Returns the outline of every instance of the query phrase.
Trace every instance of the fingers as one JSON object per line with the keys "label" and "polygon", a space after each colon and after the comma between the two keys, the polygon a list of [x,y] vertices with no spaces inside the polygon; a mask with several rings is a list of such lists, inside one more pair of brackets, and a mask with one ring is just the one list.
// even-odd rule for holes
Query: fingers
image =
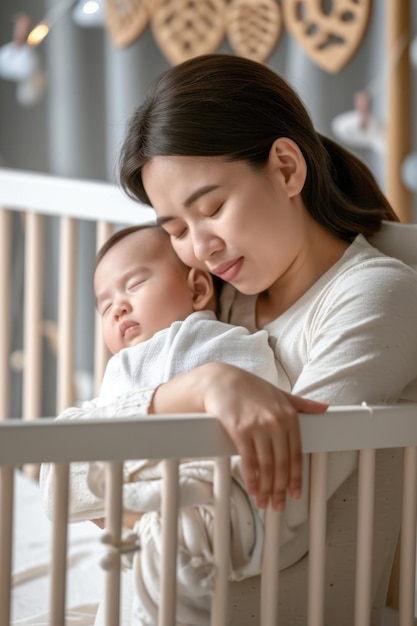
{"label": "fingers", "polygon": [[302,483],[302,455],[301,436],[299,423],[298,418],[293,420],[293,426],[289,432],[289,452],[290,456],[289,461],[289,467],[288,488],[290,495],[293,499],[299,499],[301,495]]}
{"label": "fingers", "polygon": [[272,491],[273,486],[274,458],[270,441],[265,432],[261,431],[255,435],[251,432],[251,428],[247,424],[245,429],[236,430],[229,433],[235,444],[242,461],[246,490],[255,497],[258,508],[265,508],[268,504]]}
{"label": "fingers", "polygon": [[259,490],[259,467],[258,460],[253,442],[252,440],[245,438],[240,441],[236,441],[236,439],[233,435],[233,433],[229,433],[235,444],[242,461],[245,483],[248,493],[256,497]]}
{"label": "fingers", "polygon": [[266,508],[270,502],[275,511],[282,511],[285,507],[287,490],[292,498],[300,498],[302,485],[302,457],[300,433],[297,414],[292,407],[286,407],[281,410],[279,415],[275,415],[266,422],[259,419],[253,419],[249,425],[247,419],[245,428],[240,428],[238,437],[235,429],[231,434],[242,460],[247,491],[255,497],[256,503],[259,508]]}
{"label": "fingers", "polygon": [[329,405],[328,403],[320,402],[301,397],[286,393],[288,399],[296,411],[302,413],[309,413],[314,414],[321,413],[326,411]]}
{"label": "fingers", "polygon": [[328,404],[306,399],[283,392],[267,382],[249,373],[229,365],[217,363],[207,365],[204,376],[199,379],[204,383],[201,391],[203,408],[207,413],[218,416],[235,445],[242,461],[247,491],[254,496],[259,507],[264,508],[270,502],[275,510],[280,511],[284,509],[287,493],[295,499],[300,497],[302,486],[302,449],[298,413],[320,413],[327,410]]}

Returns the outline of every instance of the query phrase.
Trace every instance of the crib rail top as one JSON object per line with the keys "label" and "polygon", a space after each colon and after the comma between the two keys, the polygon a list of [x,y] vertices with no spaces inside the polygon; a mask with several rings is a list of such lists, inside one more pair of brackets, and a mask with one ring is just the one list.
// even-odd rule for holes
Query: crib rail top
{"label": "crib rail top", "polygon": [[136,224],[144,222],[152,222],[155,214],[151,208],[134,201],[127,196],[115,183],[59,177],[54,175],[36,173],[6,168],[0,168],[0,207],[15,210],[25,210],[32,211],[45,215],[57,215],[86,220],[125,224]]}
{"label": "crib rail top", "polygon": [[[92,460],[113,461],[145,458],[149,459],[188,458],[222,456],[230,456],[236,452],[233,444],[217,419],[204,414],[183,415],[155,415],[146,417],[108,418],[88,420],[62,421],[46,418],[34,421],[8,420],[0,423],[0,464],[7,465],[48,462],[72,462]],[[357,450],[367,448],[383,448],[417,446],[417,404],[374,406],[331,407],[326,413],[318,415],[300,415],[303,451],[307,453],[329,451]]]}

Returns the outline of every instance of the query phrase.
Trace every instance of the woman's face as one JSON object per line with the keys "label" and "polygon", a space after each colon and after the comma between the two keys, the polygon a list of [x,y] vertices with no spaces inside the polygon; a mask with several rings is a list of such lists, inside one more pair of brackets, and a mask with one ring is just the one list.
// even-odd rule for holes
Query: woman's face
{"label": "woman's face", "polygon": [[183,262],[189,266],[203,268],[231,283],[242,293],[253,294],[266,290],[290,271],[296,261],[302,245],[303,220],[306,213],[299,197],[295,198],[288,190],[285,168],[278,168],[269,162],[262,170],[255,171],[245,161],[228,162],[218,157],[204,157],[160,156],[153,159],[144,166],[142,174],[144,187],[161,224],[170,236],[173,247]]}

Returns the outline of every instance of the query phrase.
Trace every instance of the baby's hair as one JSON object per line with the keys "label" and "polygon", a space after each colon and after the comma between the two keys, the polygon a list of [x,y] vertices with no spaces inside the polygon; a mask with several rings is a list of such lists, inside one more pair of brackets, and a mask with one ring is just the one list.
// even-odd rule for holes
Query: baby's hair
{"label": "baby's hair", "polygon": [[146,224],[135,225],[123,228],[113,233],[108,240],[106,240],[97,253],[95,261],[95,270],[100,262],[110,249],[112,248],[120,241],[131,234],[143,230],[150,229],[154,229],[159,231],[163,235],[169,236],[165,232],[161,227],[154,223],[144,223]]}

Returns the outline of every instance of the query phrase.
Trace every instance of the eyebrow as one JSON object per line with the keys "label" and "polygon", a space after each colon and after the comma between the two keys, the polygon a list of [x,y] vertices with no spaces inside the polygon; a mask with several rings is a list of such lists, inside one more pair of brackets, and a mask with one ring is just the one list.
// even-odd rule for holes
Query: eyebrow
{"label": "eyebrow", "polygon": [[[199,188],[190,194],[185,200],[183,204],[187,209],[197,200],[204,195],[205,195],[215,189],[219,188],[219,185],[206,185]],[[157,218],[156,222],[159,227],[175,218],[172,216],[162,216],[164,217]]]}

